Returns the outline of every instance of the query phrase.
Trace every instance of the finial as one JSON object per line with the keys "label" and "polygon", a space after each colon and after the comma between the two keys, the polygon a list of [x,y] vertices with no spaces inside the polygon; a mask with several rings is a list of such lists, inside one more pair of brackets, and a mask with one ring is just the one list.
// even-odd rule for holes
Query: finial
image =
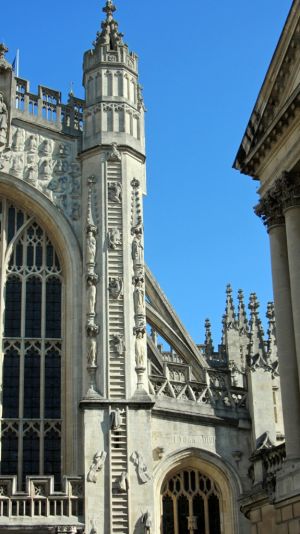
{"label": "finial", "polygon": [[267,307],[266,317],[270,320],[268,321],[274,321],[275,319],[275,314],[274,303],[272,302],[268,302]]}
{"label": "finial", "polygon": [[106,20],[102,22],[101,27],[102,28],[101,32],[97,32],[97,37],[93,44],[96,48],[98,45],[107,46],[111,50],[117,50],[119,45],[123,45],[123,34],[119,32],[118,28],[118,24],[115,20],[113,15],[116,10],[116,8],[112,0],[107,0],[102,12],[106,13]]}
{"label": "finial", "polygon": [[12,67],[10,63],[6,60],[5,55],[8,51],[8,49],[4,43],[0,43],[0,71],[3,70],[12,70]]}
{"label": "finial", "polygon": [[246,314],[245,306],[244,301],[244,295],[242,290],[240,289],[238,292],[238,299],[239,303],[238,308],[238,316],[239,330],[240,334],[246,334],[248,330],[248,322]]}
{"label": "finial", "polygon": [[116,10],[116,8],[112,0],[107,0],[106,3],[105,7],[103,7],[102,11],[107,14],[107,20]]}
{"label": "finial", "polygon": [[227,330],[228,330],[235,327],[236,325],[236,321],[234,305],[232,297],[232,289],[231,284],[228,284],[226,288],[226,299],[225,320],[225,325]]}
{"label": "finial", "polygon": [[0,43],[0,60],[3,60],[5,58],[5,54],[9,51],[5,44],[4,43]]}
{"label": "finial", "polygon": [[206,319],[205,322],[205,356],[209,358],[213,356],[214,349],[213,344],[211,329],[211,324],[209,319]]}

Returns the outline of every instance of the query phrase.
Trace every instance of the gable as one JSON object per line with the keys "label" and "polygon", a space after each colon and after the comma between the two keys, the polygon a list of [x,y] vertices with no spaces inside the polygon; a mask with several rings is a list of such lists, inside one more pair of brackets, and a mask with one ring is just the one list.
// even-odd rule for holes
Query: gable
{"label": "gable", "polygon": [[257,178],[256,172],[258,164],[265,156],[284,131],[295,119],[295,111],[299,106],[300,84],[300,0],[294,0],[285,25],[252,113],[240,146],[233,167],[243,172]]}

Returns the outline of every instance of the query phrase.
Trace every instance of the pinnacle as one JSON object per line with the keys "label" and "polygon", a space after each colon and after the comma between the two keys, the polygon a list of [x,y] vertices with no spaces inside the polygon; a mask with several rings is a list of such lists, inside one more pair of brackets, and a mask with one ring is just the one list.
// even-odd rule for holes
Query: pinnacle
{"label": "pinnacle", "polygon": [[124,44],[122,39],[124,35],[118,31],[118,24],[114,18],[114,12],[116,11],[116,7],[112,0],[107,0],[105,6],[103,8],[103,12],[106,13],[106,20],[103,21],[101,25],[102,30],[97,35],[95,42],[93,43],[95,47],[98,45],[103,45],[107,46],[111,50],[117,50],[117,47]]}

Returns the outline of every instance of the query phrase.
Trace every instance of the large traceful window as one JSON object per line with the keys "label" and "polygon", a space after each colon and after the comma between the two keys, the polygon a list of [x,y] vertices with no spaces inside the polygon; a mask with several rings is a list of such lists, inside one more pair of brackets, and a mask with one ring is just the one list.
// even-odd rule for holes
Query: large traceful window
{"label": "large traceful window", "polygon": [[18,475],[18,489],[24,489],[26,476],[43,475],[53,475],[57,487],[61,478],[61,385],[62,353],[62,274],[59,260],[54,248],[46,233],[36,221],[22,210],[12,206],[7,200],[1,200],[0,204],[1,226],[0,231],[1,238],[0,249],[2,270],[0,281],[4,302],[4,312],[2,350],[1,463],[1,475]]}
{"label": "large traceful window", "polygon": [[162,530],[163,534],[221,534],[220,492],[217,485],[214,481],[197,470],[192,469],[188,469],[180,472],[170,478],[164,485],[162,493]]}

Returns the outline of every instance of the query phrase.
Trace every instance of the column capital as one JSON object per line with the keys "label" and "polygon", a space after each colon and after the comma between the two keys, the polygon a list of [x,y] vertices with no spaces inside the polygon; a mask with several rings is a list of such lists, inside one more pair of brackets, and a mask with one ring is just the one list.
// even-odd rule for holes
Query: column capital
{"label": "column capital", "polygon": [[273,226],[285,224],[284,213],[288,208],[295,206],[300,206],[300,173],[296,172],[283,172],[281,176],[276,180],[274,184],[266,193],[255,207],[254,210],[257,215],[262,218],[263,222],[269,229]]}

